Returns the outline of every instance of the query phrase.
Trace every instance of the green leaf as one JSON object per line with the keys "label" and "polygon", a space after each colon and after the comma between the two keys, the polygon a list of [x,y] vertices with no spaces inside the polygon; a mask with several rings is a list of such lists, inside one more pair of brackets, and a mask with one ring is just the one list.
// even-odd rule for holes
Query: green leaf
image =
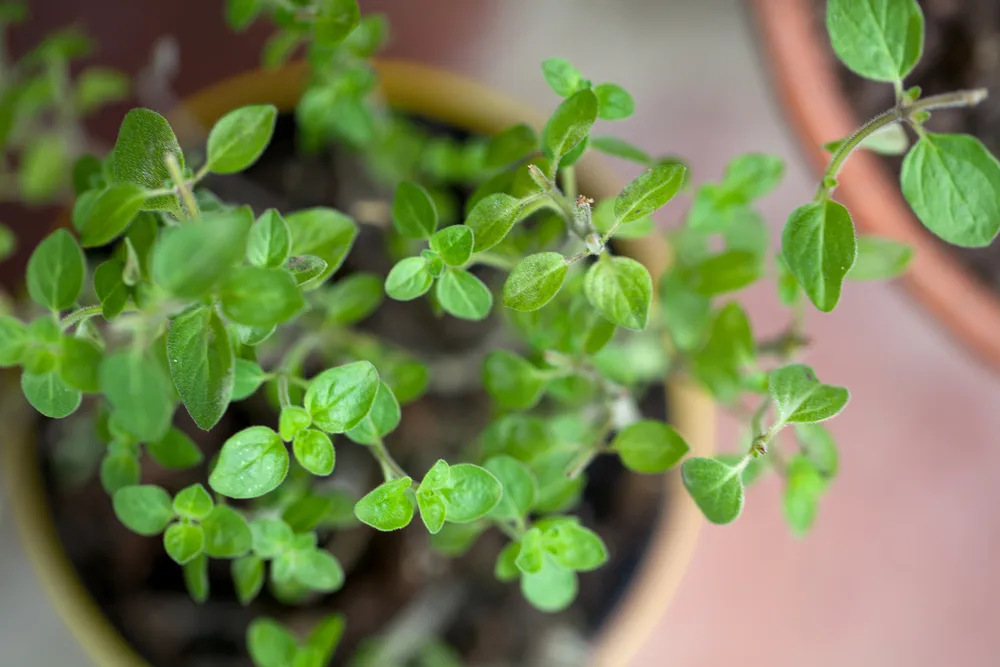
{"label": "green leaf", "polygon": [[313,548],[297,555],[294,576],[298,582],[312,590],[328,593],[338,590],[344,585],[344,572],[338,560],[329,551]]}
{"label": "green leaf", "polygon": [[616,197],[614,211],[616,219],[625,224],[650,215],[669,201],[680,189],[684,181],[686,170],[683,166],[672,163],[658,165],[644,172],[626,186]]}
{"label": "green leaf", "polygon": [[259,594],[263,587],[265,576],[265,568],[263,559],[253,555],[249,555],[234,560],[231,567],[231,572],[238,599],[243,606],[249,605]]}
{"label": "green leaf", "polygon": [[312,531],[324,521],[334,508],[335,502],[332,498],[315,495],[305,495],[289,505],[283,510],[281,518],[297,533]]}
{"label": "green leaf", "polygon": [[901,183],[904,196],[920,220],[928,229],[946,242],[963,247],[982,247],[990,244],[1000,229],[1000,164],[979,140],[968,135],[938,134],[925,132],[903,160]]}
{"label": "green leaf", "polygon": [[516,567],[516,560],[520,551],[520,544],[517,542],[510,542],[498,555],[494,570],[495,577],[500,581],[506,583],[512,582],[520,578],[521,574],[520,570]]}
{"label": "green leaf", "polygon": [[543,566],[536,572],[522,574],[520,582],[521,591],[525,598],[536,608],[544,612],[553,613],[564,610],[569,607],[578,594],[578,578],[575,572],[563,568],[557,564],[551,556],[546,556],[543,560]]}
{"label": "green leaf", "polygon": [[145,189],[136,183],[114,183],[99,193],[88,208],[79,228],[82,247],[96,247],[105,245],[123,233],[141,209],[146,200]]}
{"label": "green leaf", "polygon": [[827,486],[827,480],[808,458],[800,455],[794,457],[788,462],[785,474],[786,484],[783,499],[783,507],[786,520],[793,532],[800,537],[808,533],[814,522],[818,507],[818,503]]}
{"label": "green leaf", "polygon": [[487,391],[501,406],[512,409],[527,409],[536,404],[541,395],[546,383],[546,378],[542,371],[520,356],[505,350],[495,350],[488,354],[484,361],[483,370],[483,381]]}
{"label": "green leaf", "polygon": [[210,584],[208,574],[208,559],[204,554],[200,554],[192,560],[183,566],[183,575],[186,588],[193,601],[198,604],[202,604],[208,600],[210,589]]}
{"label": "green leaf", "polygon": [[[184,157],[173,131],[165,118],[148,109],[139,108],[130,110],[121,124],[113,153],[114,178],[118,182],[130,182],[149,190],[162,189],[171,177],[164,160],[168,152],[175,156],[182,170],[185,164]],[[177,195],[169,194],[147,198],[142,210],[179,210],[180,204]]]}
{"label": "green leaf", "polygon": [[762,277],[762,266],[757,256],[753,253],[740,250],[728,250],[703,260],[683,273],[684,280],[692,291],[704,296],[713,296],[743,289]]}
{"label": "green leaf", "polygon": [[292,256],[312,255],[320,258],[327,262],[327,268],[316,280],[317,285],[323,282],[338,269],[351,249],[358,232],[357,225],[350,218],[335,210],[326,208],[313,208],[286,215],[285,219],[292,234]]}
{"label": "green leaf", "polygon": [[313,37],[317,46],[330,48],[337,46],[347,38],[360,23],[360,12],[357,0],[322,0],[318,5],[316,16],[313,25]]}
{"label": "green leaf", "polygon": [[568,60],[561,58],[550,58],[542,61],[541,65],[544,78],[554,92],[562,97],[568,97],[579,90],[583,82],[581,74]]}
{"label": "green leaf", "polygon": [[231,29],[237,32],[242,32],[250,26],[264,9],[264,0],[226,0],[225,14],[226,22]]}
{"label": "green leaf", "polygon": [[289,465],[288,453],[278,434],[265,426],[253,426],[236,433],[225,442],[220,452],[217,463],[209,478],[209,484],[218,494],[238,499],[259,497],[277,488],[286,476]]}
{"label": "green leaf", "polygon": [[162,467],[168,470],[182,470],[194,467],[201,463],[204,457],[201,451],[187,435],[175,428],[171,428],[161,439],[147,443],[146,450],[153,459]]}
{"label": "green leaf", "polygon": [[631,95],[621,87],[611,83],[603,83],[594,87],[593,91],[597,97],[598,103],[598,117],[606,120],[615,120],[627,118],[634,113],[635,104]]}
{"label": "green leaf", "polygon": [[306,306],[305,300],[295,281],[286,270],[243,266],[232,270],[221,282],[218,289],[222,311],[230,320],[246,326],[267,327],[287,322],[299,314]]}
{"label": "green leaf", "polygon": [[594,355],[601,351],[612,339],[616,330],[616,326],[605,318],[592,307],[583,294],[578,294],[574,299],[571,306],[569,316],[569,322],[573,345],[575,349],[589,355]]}
{"label": "green leaf", "polygon": [[819,381],[811,368],[803,364],[792,364],[771,371],[769,378],[769,393],[776,406],[776,419],[779,424],[820,422],[833,417],[840,413],[848,403],[849,393],[847,388],[823,384]]}
{"label": "green leaf", "polygon": [[468,261],[472,254],[474,243],[474,233],[470,227],[463,225],[453,225],[440,230],[431,237],[429,243],[431,250],[437,252],[445,263],[450,266],[460,267]]}
{"label": "green leaf", "polygon": [[852,0],[829,0],[827,4],[826,23],[832,46],[839,59],[854,72],[869,79],[886,82],[899,82],[910,73],[920,58],[923,49],[924,31],[923,13],[915,0],[867,0],[863,3]]}
{"label": "green leaf", "polygon": [[[593,208],[591,220],[596,230],[603,235],[610,233],[615,226],[616,222],[614,210],[615,200],[606,198]],[[655,231],[655,222],[651,216],[645,216],[618,226],[613,233],[613,238],[619,239],[634,238],[639,238],[647,236]]]}
{"label": "green leaf", "polygon": [[269,618],[255,618],[248,627],[247,634],[247,645],[248,651],[255,667],[292,667],[294,657],[298,649],[295,637],[279,623]]}
{"label": "green leaf", "polygon": [[530,125],[520,123],[509,127],[493,136],[488,143],[484,160],[484,166],[488,168],[497,168],[504,167],[519,161],[534,153],[537,149],[539,140],[535,131]]}
{"label": "green leaf", "polygon": [[123,276],[124,265],[120,260],[111,259],[98,265],[94,274],[94,286],[95,292],[102,305],[102,316],[109,321],[114,319],[124,310],[129,298],[129,287],[124,283]]}
{"label": "green leaf", "polygon": [[402,260],[393,266],[385,280],[385,291],[390,298],[400,301],[408,301],[420,297],[430,289],[434,279],[429,270],[427,260],[422,257],[409,257]]}
{"label": "green leaf", "polygon": [[265,69],[275,69],[285,64],[299,45],[304,41],[303,33],[286,30],[280,30],[270,35],[265,41],[262,48],[261,62]]}
{"label": "green leaf", "polygon": [[141,479],[141,470],[138,458],[133,452],[116,448],[111,448],[101,461],[99,475],[102,487],[110,496],[122,488],[139,484]]}
{"label": "green leaf", "polygon": [[19,364],[29,343],[28,329],[22,322],[13,317],[6,315],[0,315],[0,367],[11,367]]}
{"label": "green leaf", "polygon": [[559,105],[547,122],[542,132],[541,141],[544,154],[554,163],[559,161],[588,136],[591,128],[597,118],[598,100],[594,92],[589,89],[583,89],[573,94]]}
{"label": "green leaf", "polygon": [[435,535],[441,531],[444,525],[446,518],[446,506],[444,500],[438,492],[421,487],[416,494],[416,499],[420,515],[423,522],[428,531],[431,535]]}
{"label": "green leaf", "polygon": [[244,400],[255,393],[263,383],[269,379],[270,375],[264,372],[259,365],[252,361],[244,359],[236,359],[234,366],[234,377],[231,401],[237,401]]}
{"label": "green leaf", "polygon": [[469,214],[465,224],[474,231],[474,252],[482,252],[491,248],[498,244],[505,238],[519,218],[524,205],[522,201],[508,194],[500,192],[491,194],[481,199],[473,208]]}
{"label": "green leaf", "polygon": [[422,186],[410,181],[403,181],[397,187],[392,207],[392,220],[397,231],[404,236],[417,239],[429,239],[434,233],[438,224],[438,214],[433,200],[429,194]]}
{"label": "green leaf", "polygon": [[820,424],[812,423],[800,423],[794,425],[795,432],[806,456],[824,476],[831,478],[836,476],[839,470],[839,457],[835,441],[829,431]]}
{"label": "green leaf", "polygon": [[66,229],[58,229],[47,237],[36,247],[29,260],[27,267],[27,286],[29,294],[34,301],[40,305],[55,311],[71,308],[82,293],[86,272],[83,253],[73,237]]}
{"label": "green leaf", "polygon": [[124,429],[141,441],[148,442],[157,441],[164,437],[169,429],[174,409],[169,382],[158,364],[150,358],[122,350],[105,358],[100,367],[99,376],[101,393],[106,396]]}
{"label": "green leaf", "polygon": [[253,220],[248,210],[238,209],[231,211],[204,215],[200,222],[163,230],[160,240],[154,248],[152,258],[152,276],[156,283],[175,296],[184,299],[196,299],[208,292],[214,284],[244,257],[248,232]]}
{"label": "green leaf", "polygon": [[744,366],[754,359],[755,345],[748,317],[738,303],[733,302],[725,305],[716,313],[710,325],[708,338],[704,345],[694,353],[692,361],[694,374],[721,402],[728,403],[735,399],[742,391],[740,383],[741,372]]}
{"label": "green leaf", "polygon": [[557,518],[545,520],[539,523],[539,527],[543,528],[541,540],[544,548],[561,567],[574,571],[593,571],[608,561],[609,555],[604,542],[595,532],[579,524],[577,518]]}
{"label": "green leaf", "polygon": [[632,424],[618,432],[611,444],[611,448],[618,453],[624,466],[635,472],[652,474],[664,472],[678,464],[689,450],[689,446],[679,433],[669,425],[653,420],[643,420]]}
{"label": "green leaf", "polygon": [[305,406],[317,427],[329,433],[342,433],[358,426],[373,407],[379,388],[379,380],[377,371],[371,363],[366,361],[358,361],[325,371],[313,379],[305,396]]}
{"label": "green leaf", "polygon": [[269,104],[240,107],[229,112],[217,121],[210,132],[207,142],[207,165],[210,171],[219,174],[230,174],[245,170],[257,161],[271,141],[277,117],[277,108]]}
{"label": "green leaf", "polygon": [[914,255],[913,248],[890,239],[872,236],[861,236],[857,238],[858,253],[856,261],[847,275],[848,279],[860,281],[877,280],[887,280],[902,275],[908,267]]}
{"label": "green leaf", "polygon": [[590,143],[591,147],[605,154],[641,164],[645,166],[652,162],[652,158],[643,150],[623,140],[613,137],[592,137]]}
{"label": "green leaf", "polygon": [[413,504],[406,492],[412,484],[412,478],[404,477],[385,482],[367,494],[355,504],[355,515],[363,523],[382,531],[391,531],[403,528],[409,524],[412,519],[414,512]]}
{"label": "green leaf", "polygon": [[662,276],[659,294],[665,325],[674,344],[682,351],[690,351],[696,349],[704,339],[711,317],[711,303],[710,299],[692,290],[682,278],[680,272],[670,271]]}
{"label": "green leaf", "polygon": [[246,519],[237,511],[224,505],[215,505],[207,516],[200,522],[204,532],[204,553],[214,558],[221,558],[226,559],[243,557],[249,552],[252,545],[252,535]]}
{"label": "green leaf", "polygon": [[94,393],[99,390],[99,369],[102,358],[102,351],[94,341],[80,337],[63,336],[60,342],[60,352],[59,373],[66,385],[81,392]]}
{"label": "green leaf", "polygon": [[681,469],[683,483],[706,518],[711,522],[717,524],[726,524],[736,520],[742,511],[744,503],[744,489],[741,478],[742,467],[731,466],[715,459],[703,458],[691,458],[683,462]]}
{"label": "green leaf", "polygon": [[197,483],[183,489],[174,497],[173,504],[174,511],[182,518],[197,520],[203,520],[212,512],[214,505],[212,498],[201,484]]}
{"label": "green leaf", "polygon": [[318,256],[291,256],[285,263],[283,267],[287,272],[291,274],[295,283],[301,290],[306,291],[314,289],[320,286],[322,282],[322,277],[327,267],[327,262]]}
{"label": "green leaf", "polygon": [[536,494],[537,483],[534,476],[526,466],[515,458],[505,455],[491,457],[486,460],[483,466],[489,472],[500,482],[502,489],[501,501],[490,511],[489,517],[501,520],[515,520],[526,516],[533,506]]}
{"label": "green leaf", "polygon": [[437,490],[445,503],[447,521],[455,523],[467,523],[478,519],[486,515],[498,505],[502,496],[502,488],[499,480],[484,468],[470,464],[457,464],[449,468],[450,477],[447,486]]}
{"label": "green leaf", "polygon": [[808,204],[797,208],[789,217],[782,234],[782,256],[789,269],[817,309],[823,312],[831,312],[839,301],[843,280],[855,262],[857,251],[857,244],[853,222],[846,208],[837,202],[828,200]]}
{"label": "green leaf", "polygon": [[531,255],[520,262],[509,276],[504,287],[504,305],[518,311],[529,312],[537,310],[552,300],[562,287],[568,268],[565,258],[558,252],[545,252]]}
{"label": "green leaf", "polygon": [[330,437],[323,432],[313,429],[305,429],[300,431],[294,436],[293,449],[296,460],[311,474],[319,476],[326,476],[332,473],[335,465],[335,451]]}
{"label": "green leaf", "polygon": [[271,518],[257,518],[250,522],[249,526],[252,537],[252,548],[257,555],[266,559],[272,559],[294,547],[295,535],[291,528],[282,520]]}
{"label": "green leaf", "polygon": [[122,488],[116,491],[113,496],[113,507],[116,515],[123,525],[138,534],[146,536],[156,535],[162,532],[175,517],[171,499],[168,493],[160,487],[152,485],[136,485]]}
{"label": "green leaf", "polygon": [[65,181],[68,164],[71,160],[65,138],[57,134],[44,134],[32,138],[22,151],[20,158],[18,180],[21,196],[28,204],[41,204],[55,196]]}
{"label": "green leaf", "polygon": [[401,420],[400,405],[392,390],[385,382],[380,382],[377,394],[371,409],[362,421],[355,427],[346,432],[347,437],[358,444],[369,445],[375,445],[398,426]]}
{"label": "green leaf", "polygon": [[291,248],[291,233],[287,224],[279,212],[274,209],[267,209],[255,222],[250,229],[246,252],[246,256],[249,263],[255,266],[269,268],[280,268],[290,256]]}
{"label": "green leaf", "polygon": [[302,430],[308,428],[312,423],[312,419],[308,412],[303,408],[296,406],[286,406],[281,409],[279,417],[279,434],[282,440],[288,442],[292,441],[296,434]]}
{"label": "green leaf", "polygon": [[444,310],[457,318],[475,321],[486,319],[492,307],[493,297],[487,286],[477,277],[465,270],[449,266],[437,281],[435,294],[439,303]]}
{"label": "green leaf", "polygon": [[778,273],[777,279],[778,295],[780,303],[787,307],[794,306],[798,301],[801,295],[801,289],[797,280],[788,268],[786,263],[779,252],[775,257]]}
{"label": "green leaf", "polygon": [[603,254],[587,271],[584,284],[584,291],[589,302],[605,317],[612,322],[627,329],[642,330],[646,325],[652,298],[652,280],[646,268],[634,260],[624,257],[609,257]]}
{"label": "green leaf", "polygon": [[107,104],[127,99],[129,92],[129,79],[125,74],[114,69],[99,67],[87,67],[76,78],[76,86],[73,92],[73,104],[77,112],[81,114],[88,114]]}
{"label": "green leaf", "polygon": [[383,299],[383,281],[378,275],[369,273],[355,273],[338,281],[327,289],[323,296],[323,306],[326,312],[327,322],[342,326],[354,324],[366,318],[377,310]]}
{"label": "green leaf", "polygon": [[737,157],[727,165],[721,185],[728,198],[736,198],[741,203],[747,203],[764,195],[773,190],[780,182],[784,173],[784,161],[777,156],[758,153],[749,153]]}
{"label": "green leaf", "polygon": [[181,565],[188,563],[201,553],[204,545],[204,532],[200,525],[187,523],[174,523],[167,528],[164,534],[164,546],[167,553],[174,561]]}
{"label": "green leaf", "polygon": [[233,393],[235,359],[229,336],[223,323],[214,308],[200,307],[179,315],[171,322],[166,343],[169,366],[174,385],[190,415],[199,428],[208,430],[215,426],[228,408]]}

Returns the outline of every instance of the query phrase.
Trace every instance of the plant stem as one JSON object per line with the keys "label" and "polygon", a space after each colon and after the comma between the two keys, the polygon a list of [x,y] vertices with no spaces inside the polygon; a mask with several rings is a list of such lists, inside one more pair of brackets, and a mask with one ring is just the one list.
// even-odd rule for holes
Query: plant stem
{"label": "plant stem", "polygon": [[81,308],[67,315],[60,323],[62,331],[66,331],[75,324],[82,322],[103,312],[103,308],[100,304]]}
{"label": "plant stem", "polygon": [[292,404],[290,399],[289,386],[289,379],[287,375],[283,374],[278,378],[277,390],[280,404],[282,408],[289,408]]}
{"label": "plant stem", "polygon": [[847,138],[833,155],[820,183],[814,201],[821,202],[828,199],[836,186],[836,179],[846,160],[861,143],[875,132],[896,122],[909,119],[915,112],[977,105],[987,97],[987,89],[962,90],[919,99],[908,105],[900,102],[896,106],[873,117]]}
{"label": "plant stem", "polygon": [[516,267],[517,261],[487,251],[474,254],[463,267],[464,269],[477,264],[488,266],[510,272]]}
{"label": "plant stem", "polygon": [[172,180],[180,193],[181,198],[189,219],[194,219],[198,217],[199,211],[191,189],[185,179],[176,156],[172,153],[168,152],[164,159]]}
{"label": "plant stem", "polygon": [[410,476],[406,472],[393,458],[385,446],[380,437],[375,444],[368,447],[382,468],[386,481],[389,481],[395,477],[401,478]]}

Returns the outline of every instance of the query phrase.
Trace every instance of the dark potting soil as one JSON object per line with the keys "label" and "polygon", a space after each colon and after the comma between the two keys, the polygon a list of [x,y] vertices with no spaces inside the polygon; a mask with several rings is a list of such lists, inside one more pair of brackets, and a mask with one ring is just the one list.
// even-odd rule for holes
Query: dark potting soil
{"label": "dark potting soil", "polygon": [[[924,96],[979,87],[988,88],[990,96],[975,108],[942,110],[934,113],[926,127],[932,131],[970,134],[979,137],[994,155],[1000,155],[1000,3],[996,0],[918,0],[925,16],[926,31],[923,57],[906,80],[906,86],[920,85]],[[892,85],[866,80],[837,62],[844,91],[859,120],[870,118],[895,104]],[[951,252],[984,284],[1000,293],[1000,242],[984,248],[959,248],[939,242]],[[822,36],[827,34],[824,21],[826,1],[817,0],[817,16]],[[883,157],[898,178],[901,171],[902,157]]]}
{"label": "dark potting soil", "polygon": [[[248,622],[267,614],[304,633],[324,615],[340,612],[347,616],[347,632],[332,664],[343,666],[364,638],[415,620],[424,636],[439,636],[460,651],[468,665],[553,666],[552,651],[563,652],[590,637],[602,625],[625,591],[645,551],[663,500],[663,478],[630,474],[614,457],[600,456],[588,470],[588,482],[577,514],[606,541],[612,559],[598,571],[580,575],[580,597],[568,611],[549,616],[530,608],[516,585],[497,582],[493,575],[495,559],[507,540],[497,530],[486,531],[463,557],[451,560],[434,552],[418,518],[405,530],[385,535],[363,526],[320,534],[320,544],[339,557],[346,574],[345,588],[333,594],[312,596],[301,606],[280,605],[266,589],[247,609],[238,603],[231,581],[230,562],[213,560],[209,569],[211,596],[203,606],[193,602],[186,593],[181,569],[165,555],[160,539],[137,536],[119,524],[97,478],[66,474],[96,464],[103,450],[85,418],[42,424],[40,455],[56,529],[86,588],[129,643],[155,667],[250,667],[243,643]],[[404,468],[424,472],[439,458],[455,460],[488,422],[491,401],[473,381],[479,379],[482,356],[494,341],[499,322],[492,317],[481,324],[434,316],[425,299],[404,303],[388,300],[361,326],[400,345],[454,378],[434,384],[424,397],[404,407],[401,427],[387,438],[387,446]],[[340,150],[305,157],[296,151],[293,119],[281,117],[270,149],[242,180],[220,180],[209,185],[221,198],[250,203],[258,213],[269,205],[284,211],[329,205],[347,211],[359,200],[391,199],[368,179],[356,158]],[[260,395],[233,405],[218,426],[209,433],[198,431],[180,407],[176,422],[195,439],[209,460],[229,435],[252,424],[277,424],[273,406]],[[366,451],[344,439],[337,439],[337,467],[330,481],[360,496],[379,481],[379,471]],[[385,273],[391,265],[378,230],[363,224],[358,241],[338,277],[360,270]],[[143,483],[159,484],[172,492],[206,478],[205,466],[182,472],[164,471],[146,457],[143,461]],[[647,416],[665,420],[665,393],[660,385],[649,390],[640,405]],[[501,276],[486,269],[480,276],[495,287]],[[460,203],[470,193],[456,189]]]}

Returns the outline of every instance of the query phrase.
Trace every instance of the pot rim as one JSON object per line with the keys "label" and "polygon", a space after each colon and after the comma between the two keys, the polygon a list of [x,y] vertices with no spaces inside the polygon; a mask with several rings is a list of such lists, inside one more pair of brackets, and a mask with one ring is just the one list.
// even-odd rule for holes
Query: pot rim
{"label": "pot rim", "polygon": [[[904,285],[939,321],[956,338],[1000,371],[1000,298],[971,274],[954,255],[920,223],[902,196],[899,185],[877,155],[859,150],[848,160],[839,176],[838,198],[846,204],[858,226],[863,229],[910,245],[915,250],[911,268],[903,276]],[[772,81],[786,116],[817,175],[822,174],[829,160],[823,144],[849,135],[861,125],[842,92],[827,36],[820,30],[813,3],[809,0],[753,0],[753,8],[759,33],[758,44],[768,66]]]}
{"label": "pot rim", "polygon": [[[0,409],[23,438],[12,438],[4,449],[4,473],[12,510],[26,552],[56,611],[92,661],[103,667],[149,667],[120,635],[82,585],[55,532],[27,424],[23,403],[7,400]],[[597,665],[625,665],[638,652],[665,611],[690,561],[702,523],[701,514],[684,489],[677,468],[665,475],[666,491],[653,536],[627,591],[595,638],[593,663]],[[539,127],[544,120],[538,113],[482,84],[437,69],[405,61],[378,60],[376,66],[387,100],[398,110],[417,113],[479,133],[493,133],[514,122],[529,122]],[[306,79],[305,62],[274,70],[253,71],[224,80],[186,99],[167,115],[181,139],[205,136],[205,129],[230,109],[247,104],[270,103],[287,112],[294,108]],[[714,450],[715,407],[708,395],[685,380],[669,382],[667,403],[672,423],[691,445],[691,455],[708,456]],[[596,198],[616,195],[619,179],[592,155],[580,162],[580,186]],[[620,244],[625,252],[645,265],[656,278],[669,263],[669,249],[663,239],[656,243],[647,239]],[[18,392],[12,382],[6,390]]]}

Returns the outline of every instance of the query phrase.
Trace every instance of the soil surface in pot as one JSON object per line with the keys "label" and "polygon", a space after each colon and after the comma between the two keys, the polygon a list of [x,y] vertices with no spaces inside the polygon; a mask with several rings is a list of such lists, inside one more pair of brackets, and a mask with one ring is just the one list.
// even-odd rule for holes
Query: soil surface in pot
{"label": "soil surface in pot", "polygon": [[[941,110],[935,113],[926,126],[930,131],[969,134],[979,137],[994,155],[1000,155],[1000,3],[995,0],[919,0],[926,23],[924,52],[921,60],[906,80],[906,86],[920,85],[924,96],[972,88],[986,87],[991,93],[986,100],[974,108]],[[894,105],[894,93],[892,85],[862,78],[846,68],[837,60],[837,67],[844,92],[859,121],[870,118]],[[1000,243],[983,248],[959,248],[943,242],[926,232],[953,254],[984,284],[1000,293]],[[818,34],[825,36],[825,0],[816,0]],[[882,156],[897,178],[901,171],[902,157]]]}
{"label": "soil surface in pot", "polygon": [[[515,584],[498,583],[493,575],[495,560],[507,539],[494,529],[484,532],[465,555],[451,560],[435,552],[418,517],[404,530],[386,535],[363,526],[320,533],[321,545],[331,550],[345,566],[346,584],[338,593],[314,597],[296,608],[280,604],[266,589],[247,609],[239,605],[232,586],[229,561],[211,561],[209,602],[195,605],[185,590],[181,569],[165,555],[160,538],[141,538],[120,525],[93,471],[104,449],[92,435],[92,425],[82,418],[41,424],[39,450],[53,517],[59,536],[87,589],[120,632],[154,667],[250,667],[243,642],[248,622],[256,616],[269,615],[304,633],[322,616],[339,611],[347,615],[347,632],[332,664],[344,665],[365,637],[382,633],[437,635],[457,649],[469,665],[553,666],[582,664],[577,652],[606,619],[630,581],[644,553],[663,500],[663,477],[630,475],[614,457],[600,456],[591,467],[578,516],[605,539],[612,559],[603,568],[580,576],[580,597],[569,610],[552,616],[530,608]],[[482,355],[496,341],[497,319],[474,323],[434,316],[426,299],[403,303],[387,300],[362,326],[406,348],[441,374],[422,398],[404,407],[402,424],[385,443],[403,467],[420,474],[440,458],[455,461],[489,420],[491,402],[477,384]],[[295,150],[294,122],[282,116],[269,152],[239,182],[223,181],[209,185],[223,198],[250,203],[258,213],[270,205],[286,211],[324,205],[350,212],[357,202],[387,197],[367,176],[357,159],[341,149],[306,157]],[[212,433],[198,432],[180,407],[177,423],[195,439],[209,460],[229,435],[251,424],[277,424],[277,414],[263,391],[233,406]],[[362,447],[337,437],[337,468],[330,482],[359,496],[378,483],[378,467]],[[384,272],[392,265],[377,228],[363,224],[361,234],[338,278],[358,270]],[[182,472],[165,471],[143,457],[143,482],[159,484],[172,492],[206,478],[205,466]],[[651,418],[666,418],[663,386],[652,388],[642,400],[642,410]],[[485,270],[481,277],[496,286],[503,276]],[[462,136],[445,128],[431,128],[438,132]],[[455,190],[459,202],[470,193]]]}

